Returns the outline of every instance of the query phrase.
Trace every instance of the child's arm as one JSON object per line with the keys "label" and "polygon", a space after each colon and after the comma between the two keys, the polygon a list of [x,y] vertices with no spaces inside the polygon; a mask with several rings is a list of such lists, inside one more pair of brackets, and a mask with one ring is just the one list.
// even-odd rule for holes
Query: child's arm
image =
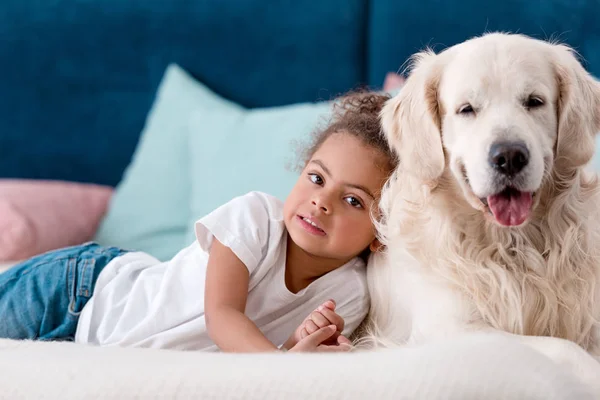
{"label": "child's arm", "polygon": [[[267,339],[253,322],[244,313],[246,304],[249,280],[249,274],[247,268],[232,251],[221,243],[215,237],[211,247],[207,269],[205,289],[205,316],[209,336],[222,351],[233,352],[253,352],[276,351],[277,347]],[[328,325],[297,341],[290,347],[290,351],[305,352],[318,351],[332,352],[347,351],[351,348],[345,343],[336,343],[336,345],[322,344],[335,335],[338,328],[334,325]]]}
{"label": "child's arm", "polygon": [[253,352],[276,351],[277,347],[266,338],[258,328],[244,313],[248,294],[249,274],[248,270],[239,258],[227,247],[214,238],[211,248],[207,268],[205,294],[205,315],[208,333],[211,338],[222,351],[233,352]]}

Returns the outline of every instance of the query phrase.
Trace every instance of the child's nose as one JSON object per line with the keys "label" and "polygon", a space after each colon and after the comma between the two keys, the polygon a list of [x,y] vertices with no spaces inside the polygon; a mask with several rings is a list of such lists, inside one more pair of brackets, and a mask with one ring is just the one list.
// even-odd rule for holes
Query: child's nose
{"label": "child's nose", "polygon": [[317,207],[323,212],[327,214],[331,211],[331,206],[330,206],[328,201],[327,200],[324,196],[319,196],[314,198],[313,197],[312,204]]}

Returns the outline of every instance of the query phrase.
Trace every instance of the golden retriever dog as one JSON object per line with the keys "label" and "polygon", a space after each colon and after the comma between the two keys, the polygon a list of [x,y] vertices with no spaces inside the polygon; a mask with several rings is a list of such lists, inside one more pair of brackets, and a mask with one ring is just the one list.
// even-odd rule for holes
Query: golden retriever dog
{"label": "golden retriever dog", "polygon": [[600,357],[600,187],[596,176],[584,171],[594,152],[596,134],[600,129],[600,84],[587,73],[569,47],[519,35],[492,33],[453,46],[438,54],[426,50],[413,57],[410,76],[401,92],[387,103],[381,115],[383,132],[399,156],[399,167],[382,194],[380,232],[385,251],[375,255],[375,265],[367,271],[373,307],[366,325],[371,344],[414,345],[474,330],[511,334],[573,370],[600,391],[600,365],[590,354]]}

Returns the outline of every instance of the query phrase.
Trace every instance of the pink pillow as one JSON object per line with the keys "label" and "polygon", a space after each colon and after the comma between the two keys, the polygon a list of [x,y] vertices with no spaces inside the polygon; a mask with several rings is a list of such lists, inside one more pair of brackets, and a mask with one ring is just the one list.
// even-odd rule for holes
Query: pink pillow
{"label": "pink pillow", "polygon": [[106,210],[113,191],[112,187],[57,181],[0,179],[0,261],[22,260],[50,250],[82,243],[88,241],[93,237]]}

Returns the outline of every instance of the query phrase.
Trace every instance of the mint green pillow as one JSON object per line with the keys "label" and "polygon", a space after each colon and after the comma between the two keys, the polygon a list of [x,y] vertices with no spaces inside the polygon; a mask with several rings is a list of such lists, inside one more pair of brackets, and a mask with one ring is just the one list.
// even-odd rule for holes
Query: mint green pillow
{"label": "mint green pillow", "polygon": [[191,216],[191,211],[189,205],[191,192],[190,185],[191,179],[189,161],[188,122],[195,109],[201,109],[209,113],[213,110],[224,108],[232,110],[241,110],[240,106],[219,97],[197,82],[177,65],[169,65],[158,89],[155,101],[148,115],[147,120],[131,162],[117,188],[95,238],[99,243],[148,252],[162,260],[167,260],[185,245],[185,236]]}
{"label": "mint green pillow", "polygon": [[293,169],[299,160],[298,152],[309,140],[314,129],[321,123],[325,123],[330,111],[330,102],[309,103],[270,108],[254,109],[249,110],[231,107],[222,107],[217,110],[196,109],[190,121],[190,149],[191,201],[190,206],[192,217],[189,226],[187,237],[188,242],[194,241],[193,221],[235,197],[254,190],[268,193],[284,200],[296,181],[299,173]]}
{"label": "mint green pillow", "polygon": [[117,246],[128,249],[144,251],[162,260],[167,260],[194,240],[193,227],[195,220],[236,196],[252,190],[262,190],[284,199],[296,180],[298,174],[287,165],[297,161],[295,140],[306,140],[322,117],[327,117],[330,103],[302,104],[280,107],[248,110],[215,94],[176,65],[170,65],[159,87],[156,99],[150,111],[133,158],[117,188],[95,238],[100,244]]}

